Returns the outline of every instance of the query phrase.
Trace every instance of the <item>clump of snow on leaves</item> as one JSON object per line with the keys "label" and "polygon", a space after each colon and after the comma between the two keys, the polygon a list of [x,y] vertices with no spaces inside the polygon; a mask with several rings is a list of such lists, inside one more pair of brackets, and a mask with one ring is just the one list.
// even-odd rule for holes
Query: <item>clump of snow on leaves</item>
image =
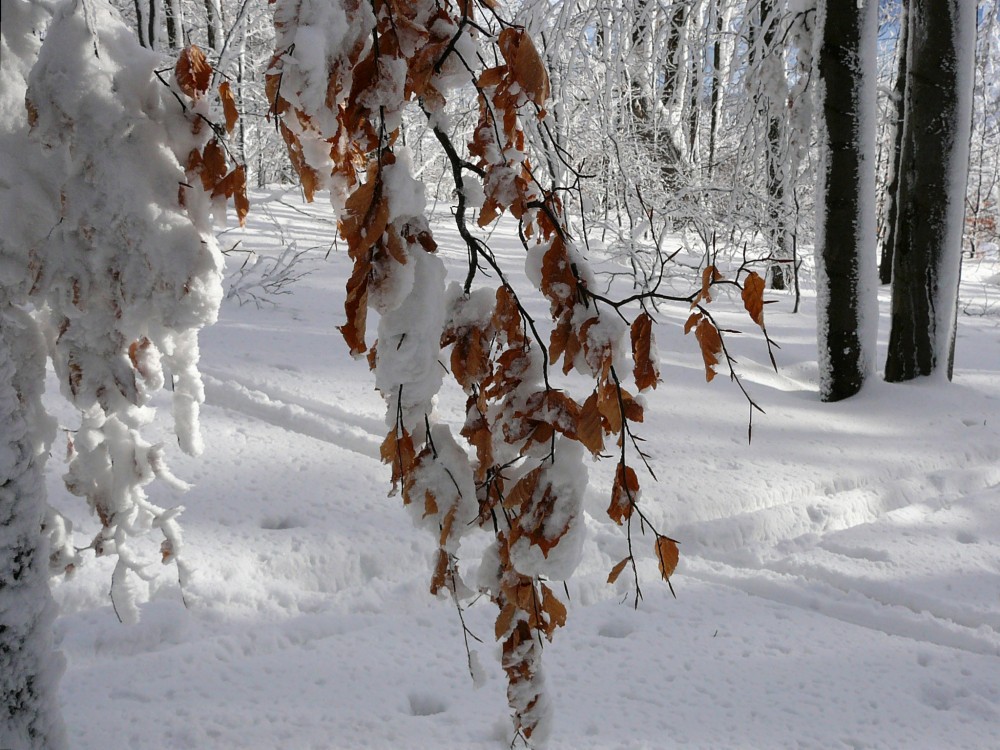
{"label": "clump of snow on leaves", "polygon": [[[221,258],[208,219],[214,209],[206,191],[189,191],[183,206],[177,188],[188,181],[181,163],[198,140],[195,116],[186,114],[170,88],[154,74],[165,61],[141,46],[111,8],[98,3],[64,5],[55,16],[29,82],[28,99],[34,121],[32,133],[42,144],[64,155],[70,167],[62,186],[61,218],[41,250],[36,294],[47,303],[50,350],[64,395],[79,409],[83,420],[72,444],[67,483],[70,491],[86,497],[104,526],[93,545],[95,551],[118,556],[111,597],[122,619],[135,619],[139,613],[125,576],[129,570],[148,578],[144,562],[132,548],[131,537],[158,525],[165,537],[161,549],[163,562],[177,560],[181,583],[188,572],[179,556],[182,541],[175,517],[179,510],[165,511],[149,501],[143,487],[157,477],[179,489],[184,487],[165,467],[162,447],[144,441],[139,431],[155,417],[148,400],[166,381],[165,367],[172,378],[175,427],[180,448],[191,454],[201,452],[197,413],[205,395],[198,369],[197,331],[215,320],[222,297]],[[202,141],[212,134],[211,128],[201,128]],[[135,468],[123,476],[122,466]]]}

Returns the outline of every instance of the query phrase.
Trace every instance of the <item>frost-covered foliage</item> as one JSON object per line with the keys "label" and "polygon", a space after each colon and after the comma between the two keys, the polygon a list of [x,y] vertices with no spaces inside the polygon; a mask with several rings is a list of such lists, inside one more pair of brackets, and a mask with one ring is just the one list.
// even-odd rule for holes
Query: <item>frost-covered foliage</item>
{"label": "frost-covered foliage", "polygon": [[[707,267],[700,291],[677,298],[660,293],[656,285],[632,300],[617,301],[599,293],[582,248],[570,232],[560,186],[543,187],[537,160],[557,159],[558,150],[532,150],[541,133],[550,139],[550,78],[527,30],[504,19],[493,2],[441,4],[425,0],[381,0],[371,5],[300,0],[278,0],[274,7],[277,48],[266,79],[272,109],[308,199],[320,188],[329,188],[354,270],[347,285],[345,340],[356,357],[366,352],[387,407],[382,459],[392,467],[392,484],[416,519],[437,541],[430,591],[447,593],[459,608],[478,589],[499,607],[496,625],[516,734],[540,746],[551,729],[541,661],[542,643],[566,622],[567,610],[546,581],[568,579],[579,563],[585,530],[582,502],[588,476],[584,459],[611,450],[618,464],[608,514],[632,539],[633,517],[651,532],[662,575],[668,580],[678,560],[675,542],[654,529],[639,507],[639,481],[631,464],[645,460],[632,428],[644,418],[641,399],[626,390],[630,380],[638,391],[656,387],[658,374],[650,314],[625,312],[628,301],[681,301],[693,309],[687,330],[695,330],[710,380],[727,354],[707,307],[716,283],[739,287],[752,318],[762,326],[762,278],[750,272],[743,285]],[[410,151],[398,140],[407,109],[420,115],[439,146],[452,177],[455,225],[469,255],[465,279],[445,285],[445,269],[428,226],[423,183],[416,177]],[[518,289],[480,232],[505,212],[519,222],[526,274],[535,289]],[[465,395],[464,446],[438,418],[434,407],[447,372]],[[464,536],[484,532],[491,537],[474,580],[465,581],[458,565],[458,550]],[[464,143],[454,139],[447,101],[464,96],[473,102],[478,119]],[[531,293],[547,301],[549,321],[535,321],[522,302]],[[366,327],[369,309],[379,314],[377,341],[369,351]],[[578,401],[558,370],[590,383]],[[635,559],[631,553],[611,571],[610,583]]]}
{"label": "frost-covered foliage", "polygon": [[198,329],[214,321],[221,298],[221,258],[211,229],[212,214],[224,214],[226,197],[238,191],[238,173],[220,183],[227,162],[208,118],[208,68],[198,50],[185,52],[172,85],[162,77],[163,58],[139,47],[130,31],[103,0],[70,0],[57,11],[29,80],[27,104],[32,136],[68,165],[59,186],[58,219],[30,261],[31,300],[45,307],[44,320],[49,349],[64,396],[79,410],[82,420],[71,441],[67,488],[86,499],[103,526],[91,545],[96,554],[118,556],[110,594],[120,618],[134,620],[139,614],[127,572],[146,577],[146,562],[134,548],[133,537],[160,528],[162,562],[177,562],[181,584],[186,575],[176,508],[165,510],[150,502],[143,488],[156,477],[179,489],[185,488],[165,467],[163,446],[149,444],[140,435],[156,414],[148,402],[170,380],[177,440],[184,452],[199,453],[198,410],[205,397],[198,369]]}

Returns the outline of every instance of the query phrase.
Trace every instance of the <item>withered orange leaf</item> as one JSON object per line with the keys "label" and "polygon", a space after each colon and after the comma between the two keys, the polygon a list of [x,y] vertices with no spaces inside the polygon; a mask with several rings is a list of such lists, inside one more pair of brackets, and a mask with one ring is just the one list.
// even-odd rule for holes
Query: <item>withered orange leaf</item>
{"label": "withered orange leaf", "polygon": [[561,627],[565,625],[567,616],[567,611],[565,605],[556,597],[548,586],[542,584],[542,609],[548,617],[548,624],[545,631],[550,640],[556,627]]}
{"label": "withered orange leaf", "polygon": [[480,88],[484,88],[497,85],[502,81],[508,70],[507,66],[503,65],[495,67],[489,68],[482,72],[476,84]]}
{"label": "withered orange leaf", "polygon": [[523,340],[522,325],[521,317],[514,294],[507,285],[500,285],[496,293],[496,307],[492,319],[493,326],[499,331],[503,331],[506,336],[508,344],[514,345]]}
{"label": "withered orange leaf", "polygon": [[422,517],[433,516],[439,514],[439,509],[434,495],[429,491],[425,492],[424,505],[424,512]]}
{"label": "withered orange leaf", "polygon": [[717,373],[713,367],[719,363],[719,355],[722,351],[722,340],[718,330],[708,318],[703,318],[698,324],[695,332],[702,352],[706,370],[706,381],[711,381]]}
{"label": "withered orange leaf", "polygon": [[501,32],[498,39],[498,45],[509,69],[510,77],[519,84],[524,93],[538,106],[542,106],[547,101],[550,91],[549,79],[543,63],[530,37],[524,28],[508,27]]}
{"label": "withered orange leaf", "polygon": [[619,462],[613,487],[611,504],[608,509],[608,515],[616,524],[620,525],[631,516],[634,504],[638,497],[639,486],[637,477],[633,469]]}
{"label": "withered orange leaf", "polygon": [[217,138],[213,138],[205,146],[202,155],[200,175],[204,189],[209,192],[214,192],[217,184],[223,179],[227,172],[227,164],[225,152]]}
{"label": "withered orange leaf", "polygon": [[389,204],[384,194],[380,173],[377,168],[377,163],[370,166],[368,181],[358,186],[345,203],[345,215],[342,222],[344,236],[348,243],[351,257],[357,259],[379,241],[388,224],[389,214]]}
{"label": "withered orange leaf", "polygon": [[578,421],[577,434],[578,439],[595,457],[604,449],[604,432],[601,419],[601,415],[598,405],[598,394],[596,389],[586,400],[580,410],[580,416]]}
{"label": "withered orange leaf", "polygon": [[445,545],[451,535],[458,508],[457,504],[450,507],[442,520],[440,534],[440,543],[442,547]]}
{"label": "withered orange leaf", "polygon": [[659,564],[659,568],[662,576],[665,580],[669,579],[675,570],[679,561],[679,552],[677,544],[674,540],[664,536],[658,536],[655,543],[655,550]]}
{"label": "withered orange leaf", "polygon": [[410,473],[416,460],[416,453],[412,438],[404,428],[401,435],[395,427],[387,435],[380,448],[380,454],[382,462],[392,465],[392,480],[394,488],[400,480]]}
{"label": "withered orange leaf", "polygon": [[182,92],[193,99],[198,99],[206,93],[209,87],[211,80],[212,69],[203,52],[197,46],[192,44],[181,50],[174,70],[177,83]]}
{"label": "withered orange leaf", "polygon": [[246,190],[246,174],[245,169],[242,165],[236,168],[235,172],[237,176],[237,184],[233,195],[234,201],[234,205],[240,226],[245,226],[245,219],[249,212],[250,206]]}
{"label": "withered orange leaf", "polygon": [[228,81],[224,81],[220,85],[218,89],[223,108],[227,132],[231,134],[239,117],[235,99],[231,89],[231,85]]}
{"label": "withered orange leaf", "polygon": [[567,311],[560,318],[556,325],[552,329],[550,336],[549,356],[551,364],[555,364],[559,359],[567,348],[567,344],[572,335],[571,312]]}
{"label": "withered orange leaf", "polygon": [[632,557],[627,557],[623,559],[612,568],[607,579],[607,584],[614,584],[621,574]]}
{"label": "withered orange leaf", "polygon": [[696,327],[703,317],[702,313],[698,312],[694,312],[689,317],[685,323],[684,330],[685,335],[689,333],[692,329]]}
{"label": "withered orange leaf", "polygon": [[347,296],[345,302],[345,310],[347,317],[347,322],[339,328],[349,347],[352,356],[356,356],[366,351],[367,347],[364,340],[366,330],[368,290],[370,264],[363,259],[359,259],[355,264],[354,270],[347,284]]}
{"label": "withered orange leaf", "polygon": [[282,78],[281,74],[275,73],[270,73],[265,76],[265,93],[269,108],[267,116],[269,120],[272,114],[279,116],[288,110],[289,104],[280,94],[279,90]]}
{"label": "withered orange leaf", "polygon": [[703,300],[707,303],[711,303],[712,299],[710,291],[711,284],[724,278],[714,265],[709,265],[702,271],[702,285],[698,295],[691,306],[694,307]]}
{"label": "withered orange leaf", "polygon": [[659,372],[657,363],[652,358],[653,343],[652,330],[652,318],[645,312],[639,315],[633,322],[631,326],[631,340],[634,363],[634,376],[637,388],[641,391],[649,387],[655,389],[658,381]]}
{"label": "withered orange leaf", "polygon": [[755,272],[751,272],[744,281],[744,285],[742,296],[745,308],[754,322],[762,328],[764,325],[763,319],[764,303],[763,297],[765,286],[764,280],[760,275]]}
{"label": "withered orange leaf", "polygon": [[505,636],[511,629],[513,623],[513,619],[517,609],[516,605],[513,601],[509,601],[501,610],[497,618],[495,625],[495,637],[498,640]]}
{"label": "withered orange leaf", "polygon": [[615,434],[621,432],[623,425],[622,409],[619,400],[618,388],[614,383],[606,382],[598,389],[597,407],[605,421],[605,426],[610,433]]}
{"label": "withered orange leaf", "polygon": [[576,281],[572,271],[570,260],[565,244],[560,237],[556,236],[552,240],[550,246],[543,255],[541,284],[540,289],[550,301],[554,308],[568,308],[572,306],[576,292]]}
{"label": "withered orange leaf", "polygon": [[538,467],[521,478],[507,494],[504,499],[504,507],[509,510],[525,507],[532,499],[541,476],[542,468]]}
{"label": "withered orange leaf", "polygon": [[447,577],[449,562],[449,558],[447,552],[443,549],[439,549],[437,552],[436,562],[430,588],[430,593],[435,596],[441,588],[448,588],[447,581]]}

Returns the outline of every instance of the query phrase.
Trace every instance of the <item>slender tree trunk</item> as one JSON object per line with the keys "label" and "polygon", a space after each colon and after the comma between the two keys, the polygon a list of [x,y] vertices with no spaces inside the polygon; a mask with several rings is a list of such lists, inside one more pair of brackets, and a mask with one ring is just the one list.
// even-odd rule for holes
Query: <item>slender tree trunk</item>
{"label": "slender tree trunk", "polygon": [[204,6],[206,14],[206,30],[208,47],[217,51],[222,42],[221,10],[218,0],[204,0]]}
{"label": "slender tree trunk", "polygon": [[146,35],[146,26],[144,22],[144,16],[142,10],[142,0],[133,0],[134,8],[136,15],[136,28],[138,41],[141,47],[149,47]]}
{"label": "slender tree trunk", "polygon": [[178,49],[182,46],[182,14],[180,2],[177,0],[164,0],[164,12],[168,44],[169,48],[174,50]]}
{"label": "slender tree trunk", "polygon": [[775,48],[781,43],[778,34],[780,23],[774,0],[759,0],[759,28],[751,27],[749,62],[759,79],[759,101],[758,110],[765,128],[764,137],[764,155],[766,175],[766,195],[767,232],[771,245],[771,256],[777,261],[770,264],[768,274],[771,289],[786,290],[790,273],[787,218],[785,161],[783,144],[784,134],[783,122],[785,97],[776,91],[778,80],[785,89],[782,55]]}
{"label": "slender tree trunk", "polygon": [[879,277],[882,284],[890,283],[892,276],[892,265],[893,249],[896,239],[896,225],[898,210],[899,175],[903,136],[903,121],[906,80],[908,37],[907,0],[901,0],[901,10],[899,18],[899,32],[897,40],[897,69],[893,92],[893,107],[894,127],[892,152],[889,157],[890,172],[886,187],[885,233],[883,233],[879,269]]}
{"label": "slender tree trunk", "polygon": [[819,58],[822,104],[820,129],[821,166],[819,172],[820,209],[817,218],[817,259],[819,286],[817,306],[821,400],[835,401],[857,394],[873,367],[874,342],[874,314],[875,181],[874,127],[875,95],[873,70],[878,0],[866,0],[860,9],[853,1],[842,7],[833,0],[826,0],[822,15],[822,40]]}
{"label": "slender tree trunk", "polygon": [[892,320],[885,376],[889,382],[905,381],[942,370],[951,379],[965,199],[968,171],[976,5],[966,0],[911,0],[909,18],[909,45],[896,238],[893,256]]}
{"label": "slender tree trunk", "polygon": [[157,5],[158,0],[148,0],[148,28],[147,35],[148,45],[150,49],[157,49],[158,45],[158,28]]}
{"label": "slender tree trunk", "polygon": [[724,11],[721,0],[716,0],[713,7],[715,36],[712,46],[711,104],[708,155],[708,176],[711,177],[715,166],[715,155],[719,121],[722,84],[721,59],[722,35],[724,20]]}

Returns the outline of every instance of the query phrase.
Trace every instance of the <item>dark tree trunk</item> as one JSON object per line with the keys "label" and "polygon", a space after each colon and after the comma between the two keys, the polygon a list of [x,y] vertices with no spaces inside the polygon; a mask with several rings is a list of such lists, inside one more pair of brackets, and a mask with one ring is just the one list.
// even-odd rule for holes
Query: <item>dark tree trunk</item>
{"label": "dark tree trunk", "polygon": [[721,45],[724,14],[721,0],[716,0],[713,10],[715,15],[714,20],[715,37],[713,42],[712,50],[711,103],[708,156],[708,176],[711,177],[715,166],[715,157],[722,83],[721,78]]}
{"label": "dark tree trunk", "polygon": [[169,48],[175,50],[180,48],[181,34],[181,20],[179,16],[179,5],[175,6],[174,0],[164,0],[164,10],[167,38]]}
{"label": "dark tree trunk", "polygon": [[909,16],[909,47],[895,245],[893,251],[892,319],[885,377],[890,382],[906,381],[944,368],[950,380],[961,256],[961,243],[971,115],[972,49],[975,30],[975,5],[962,0],[911,0]]}
{"label": "dark tree trunk", "polygon": [[206,27],[208,47],[214,50],[218,50],[221,42],[221,26],[220,7],[215,0],[204,0],[204,6],[206,14]]}
{"label": "dark tree trunk", "polygon": [[871,291],[866,258],[874,248],[874,207],[870,201],[874,194],[874,153],[866,153],[874,143],[867,130],[874,127],[874,88],[868,83],[874,79],[864,71],[871,34],[875,34],[875,3],[869,2],[861,9],[854,2],[834,8],[834,0],[829,0],[823,25],[819,62],[820,78],[824,91],[820,129],[822,150],[820,184],[822,210],[817,218],[817,246],[821,282],[825,287],[818,300],[820,395],[823,401],[836,401],[858,393],[871,367],[871,342],[867,341],[865,320]]}
{"label": "dark tree trunk", "polygon": [[898,194],[900,163],[903,135],[903,121],[906,81],[908,35],[907,0],[901,0],[901,9],[899,25],[896,77],[893,92],[893,116],[895,123],[892,152],[889,157],[890,169],[890,176],[885,189],[886,195],[885,230],[883,234],[879,268],[879,277],[882,284],[890,283],[892,276],[892,260],[896,234],[896,223],[898,211]]}

